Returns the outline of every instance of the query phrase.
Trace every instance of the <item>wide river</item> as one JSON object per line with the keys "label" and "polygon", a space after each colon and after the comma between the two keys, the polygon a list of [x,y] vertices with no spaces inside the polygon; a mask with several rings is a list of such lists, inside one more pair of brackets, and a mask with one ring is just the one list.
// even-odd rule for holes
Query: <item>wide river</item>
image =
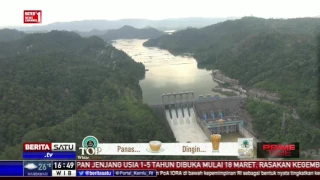
{"label": "wide river", "polygon": [[212,88],[217,86],[218,84],[212,80],[211,71],[200,69],[197,68],[197,63],[195,59],[191,57],[175,56],[169,53],[168,51],[157,48],[152,48],[144,47],[143,44],[146,40],[116,40],[113,44],[116,48],[124,51],[137,62],[142,62],[148,70],[144,79],[139,82],[143,92],[143,102],[150,104],[157,104],[161,103],[161,95],[165,93],[169,93],[189,91],[194,91],[196,99],[201,95],[211,94],[213,96]]}
{"label": "wide river", "polygon": [[[213,96],[217,94],[212,92],[212,88],[218,86],[218,84],[212,80],[211,71],[200,69],[198,69],[196,60],[194,58],[185,56],[174,56],[166,50],[155,48],[144,47],[143,44],[146,40],[128,40],[120,40],[114,41],[113,45],[118,49],[123,51],[136,61],[143,63],[148,70],[144,79],[139,82],[142,89],[144,102],[150,104],[160,104],[162,94],[169,93],[191,91],[195,92],[195,98],[197,98],[201,95],[205,96],[209,94]],[[209,140],[195,121],[194,116],[192,117],[171,119],[167,118],[168,121],[175,136],[177,141],[181,142],[185,142],[189,141],[194,142],[205,142]],[[222,141],[236,141],[240,134],[236,133],[230,133],[223,136]],[[222,98],[224,96],[219,94]],[[178,124],[177,122],[183,122]]]}

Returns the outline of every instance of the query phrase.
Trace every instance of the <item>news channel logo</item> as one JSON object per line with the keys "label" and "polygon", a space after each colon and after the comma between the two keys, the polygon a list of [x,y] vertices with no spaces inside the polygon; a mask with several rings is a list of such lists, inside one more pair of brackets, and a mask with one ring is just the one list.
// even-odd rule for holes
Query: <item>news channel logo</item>
{"label": "news channel logo", "polygon": [[23,12],[24,16],[23,21],[25,24],[41,24],[42,22],[42,10],[24,10]]}
{"label": "news channel logo", "polygon": [[92,136],[88,136],[84,138],[82,142],[82,147],[78,148],[81,150],[81,155],[98,155],[102,150],[102,148],[97,146],[100,144],[99,143],[98,139],[96,137]]}
{"label": "news channel logo", "polygon": [[299,143],[297,142],[258,142],[257,145],[257,158],[299,158]]}

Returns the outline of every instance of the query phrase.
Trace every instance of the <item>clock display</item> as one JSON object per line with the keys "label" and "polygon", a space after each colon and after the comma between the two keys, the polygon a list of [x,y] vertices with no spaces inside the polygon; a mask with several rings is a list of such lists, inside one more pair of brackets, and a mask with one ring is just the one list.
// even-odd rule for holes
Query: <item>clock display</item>
{"label": "clock display", "polygon": [[53,161],[53,170],[74,170],[76,169],[75,164],[76,166],[76,162],[74,161]]}

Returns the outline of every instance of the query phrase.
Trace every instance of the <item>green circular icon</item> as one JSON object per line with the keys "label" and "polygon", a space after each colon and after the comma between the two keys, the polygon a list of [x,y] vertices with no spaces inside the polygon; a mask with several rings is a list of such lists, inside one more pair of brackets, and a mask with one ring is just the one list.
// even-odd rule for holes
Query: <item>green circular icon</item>
{"label": "green circular icon", "polygon": [[88,136],[84,138],[82,142],[82,146],[86,148],[92,147],[90,148],[96,148],[98,146],[98,142],[99,143],[97,138],[93,136]]}
{"label": "green circular icon", "polygon": [[243,143],[244,148],[245,147],[249,147],[249,141],[248,140],[244,140]]}

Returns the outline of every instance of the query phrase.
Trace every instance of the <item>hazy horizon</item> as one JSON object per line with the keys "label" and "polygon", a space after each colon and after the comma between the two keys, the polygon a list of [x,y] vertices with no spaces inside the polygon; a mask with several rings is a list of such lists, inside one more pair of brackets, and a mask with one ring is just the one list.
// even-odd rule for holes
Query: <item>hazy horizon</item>
{"label": "hazy horizon", "polygon": [[[243,18],[241,17],[184,17],[180,18],[173,18],[157,19],[139,18],[130,18],[116,19],[112,20],[106,19],[85,19],[81,20],[67,21],[59,21],[46,24],[42,23],[43,24],[24,24],[20,25],[6,26],[0,26],[0,28],[7,28],[24,27],[43,26],[51,24],[62,23],[80,22],[87,21],[114,21],[131,20],[140,20],[157,21],[169,20],[182,19],[190,19],[195,18],[212,19],[217,19],[222,18],[220,19],[229,18]],[[245,17],[244,15],[243,17]],[[263,18],[262,16],[261,18]]]}
{"label": "hazy horizon", "polygon": [[60,22],[65,22],[89,20],[109,20],[109,21],[125,19],[145,19],[154,20],[171,19],[196,17],[201,18],[222,18],[252,16],[264,18],[284,18],[315,17],[320,15],[318,8],[320,5],[320,1],[315,0],[295,1],[284,0],[280,1],[274,0],[265,1],[251,0],[244,0],[240,1],[234,0],[226,0],[222,1],[210,0],[156,0],[152,1],[148,0],[93,0],[89,1],[79,0],[57,0],[53,1],[31,0],[10,0],[0,7],[0,14],[3,18],[0,23],[0,27],[29,27],[30,25],[23,24],[23,10],[42,10],[42,25],[45,25]]}
{"label": "hazy horizon", "polygon": [[[194,18],[213,19],[220,19],[218,18],[225,19],[223,18],[229,19],[227,18],[234,19],[239,19],[245,17],[250,17],[248,16],[235,17],[231,16],[229,17],[188,17],[174,18],[156,19],[132,18],[116,19],[112,20],[104,19],[86,19],[82,20],[66,21],[60,21],[54,22],[47,24],[27,24],[8,26],[0,26],[0,28],[7,28],[24,27],[43,26],[51,24],[64,23],[78,22],[91,21],[113,21],[132,20],[139,20],[158,21],[170,20],[181,19],[190,19]],[[268,17],[270,18],[261,17],[250,15],[252,17],[268,19],[286,19],[305,18],[311,18],[320,17],[320,16],[314,16],[296,17],[285,18],[279,17]]]}

